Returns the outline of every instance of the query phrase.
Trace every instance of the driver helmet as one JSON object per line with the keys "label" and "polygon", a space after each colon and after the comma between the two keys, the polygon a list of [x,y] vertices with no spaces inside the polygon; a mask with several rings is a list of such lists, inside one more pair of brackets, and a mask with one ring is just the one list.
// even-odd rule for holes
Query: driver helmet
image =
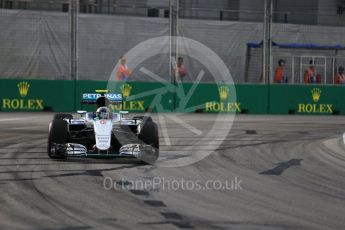
{"label": "driver helmet", "polygon": [[109,108],[105,107],[101,107],[97,109],[96,113],[96,117],[100,119],[110,119],[111,117],[111,112]]}

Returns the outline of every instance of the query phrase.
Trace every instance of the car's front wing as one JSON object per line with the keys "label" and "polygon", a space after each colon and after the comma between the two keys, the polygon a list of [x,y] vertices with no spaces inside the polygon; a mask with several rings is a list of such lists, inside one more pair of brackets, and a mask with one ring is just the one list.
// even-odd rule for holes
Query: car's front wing
{"label": "car's front wing", "polygon": [[158,150],[150,145],[140,144],[131,144],[123,145],[117,152],[113,152],[105,150],[89,150],[84,146],[80,144],[72,143],[68,143],[65,148],[66,148],[65,154],[69,157],[84,157],[105,158],[124,157],[137,158],[146,161],[146,160],[153,161],[157,160],[159,154]]}

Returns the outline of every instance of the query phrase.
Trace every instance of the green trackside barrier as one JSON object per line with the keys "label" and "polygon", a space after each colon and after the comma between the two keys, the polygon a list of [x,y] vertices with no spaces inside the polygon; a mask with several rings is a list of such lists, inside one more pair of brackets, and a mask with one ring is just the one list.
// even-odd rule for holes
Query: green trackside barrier
{"label": "green trackside barrier", "polygon": [[220,113],[224,112],[235,113],[241,110],[236,101],[236,91],[234,85],[220,85],[208,83],[201,83],[197,84],[189,83],[176,83],[176,88],[174,96],[175,108],[175,112],[186,113],[195,112],[216,113]]}
{"label": "green trackside barrier", "polygon": [[114,105],[113,110],[127,110],[133,112],[143,112],[147,111],[160,112],[169,112],[173,111],[187,113],[193,112],[216,113],[283,114],[345,114],[345,90],[342,86],[320,85],[281,85],[243,84],[232,85],[226,84],[198,83],[200,84],[186,83],[173,85],[169,83],[143,82],[117,82],[89,81],[67,81],[4,79],[0,79],[0,111],[39,111],[72,112],[78,109],[94,110],[94,105],[80,105],[82,93],[91,93],[98,89],[109,89],[114,92],[122,93],[125,100],[122,105]]}
{"label": "green trackside barrier", "polygon": [[[76,100],[80,102],[82,93],[93,92],[97,89],[108,89],[114,92],[121,92],[125,99],[123,105],[114,105],[113,110],[127,110],[133,112],[143,112],[147,111],[160,112],[170,112],[172,111],[184,113],[196,112],[215,113],[223,112],[238,113],[244,113],[263,114],[267,113],[267,85],[255,85],[245,84],[241,85],[225,84],[203,83],[196,84],[190,83],[176,83],[175,85],[168,83],[144,82],[115,82],[85,81],[78,81],[76,89]],[[83,105],[79,104],[77,108],[88,110],[95,108],[91,105]]]}
{"label": "green trackside barrier", "polygon": [[133,83],[113,82],[109,83],[100,81],[83,81],[41,80],[0,79],[0,89],[1,111],[42,111],[65,112],[73,112],[78,109],[94,110],[95,105],[80,105],[82,93],[91,93],[98,89],[109,89],[115,92],[119,92],[123,93],[125,99],[123,105],[115,105],[113,110],[128,110],[132,112],[143,112],[147,111],[162,112],[171,112],[173,108],[172,94],[163,83],[131,82]]}
{"label": "green trackside barrier", "polygon": [[[263,114],[267,113],[267,91],[268,89],[266,85],[259,85],[241,84],[237,85],[227,84],[201,83],[197,85],[190,83],[183,83],[183,90],[178,90],[176,95],[177,99],[176,108],[176,112],[192,112],[197,111],[208,113],[242,113]],[[190,97],[188,95],[193,92]]]}
{"label": "green trackside barrier", "polygon": [[345,89],[343,86],[323,85],[271,85],[270,110],[270,114],[312,114],[316,115],[325,114],[345,114]]}
{"label": "green trackside barrier", "polygon": [[58,112],[67,111],[72,111],[74,108],[73,85],[71,81],[28,80],[6,79],[0,79],[0,96],[1,104],[0,111],[54,111]]}
{"label": "green trackside barrier", "polygon": [[236,87],[237,97],[237,101],[241,104],[242,112],[242,113],[255,114],[267,114],[268,112],[268,89],[269,89],[267,85],[259,84],[237,84]]}

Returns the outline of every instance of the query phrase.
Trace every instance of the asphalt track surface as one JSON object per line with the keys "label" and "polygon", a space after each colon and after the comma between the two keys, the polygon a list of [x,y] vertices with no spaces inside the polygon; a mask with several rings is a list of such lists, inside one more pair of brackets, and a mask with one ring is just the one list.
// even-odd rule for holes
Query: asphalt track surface
{"label": "asphalt track surface", "polygon": [[[237,116],[232,130],[214,153],[199,162],[183,167],[158,167],[121,159],[110,160],[72,159],[65,161],[52,160],[47,157],[46,148],[48,123],[53,114],[45,113],[0,113],[0,229],[61,229],[65,230],[106,229],[275,229],[345,229],[345,151],[342,135],[345,130],[345,118],[340,116]],[[196,189],[165,187],[173,180],[182,179],[204,183],[210,181],[238,181],[238,187]],[[172,155],[178,154],[180,146],[188,144],[193,136],[170,123],[170,138],[182,144],[173,147]],[[214,119],[214,115],[199,115],[184,115],[181,119],[203,131],[207,130],[207,124]],[[151,181],[158,178],[169,182],[137,188],[137,181]],[[168,149],[161,132],[162,149]],[[105,184],[105,178],[111,178],[111,182]],[[109,188],[112,184],[120,185],[116,187]]]}

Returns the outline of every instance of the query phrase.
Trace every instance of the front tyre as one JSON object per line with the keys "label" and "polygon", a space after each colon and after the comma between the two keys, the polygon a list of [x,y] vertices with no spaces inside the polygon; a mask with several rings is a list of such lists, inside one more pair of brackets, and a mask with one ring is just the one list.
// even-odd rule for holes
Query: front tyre
{"label": "front tyre", "polygon": [[146,152],[140,155],[140,160],[147,163],[152,163],[156,161],[158,159],[159,155],[159,138],[158,127],[156,123],[155,123],[150,119],[146,119],[146,121],[144,120],[138,136],[140,140],[142,140],[145,144],[150,145],[153,147],[153,151],[149,152]]}
{"label": "front tyre", "polygon": [[55,119],[51,122],[50,126],[48,138],[48,143],[47,148],[48,156],[53,159],[65,159],[66,157],[66,145],[68,142],[69,135],[68,128],[68,124],[65,120],[59,119]]}
{"label": "front tyre", "polygon": [[53,118],[53,120],[67,119],[71,119],[74,117],[70,114],[66,114],[62,113],[60,114],[55,114]]}

